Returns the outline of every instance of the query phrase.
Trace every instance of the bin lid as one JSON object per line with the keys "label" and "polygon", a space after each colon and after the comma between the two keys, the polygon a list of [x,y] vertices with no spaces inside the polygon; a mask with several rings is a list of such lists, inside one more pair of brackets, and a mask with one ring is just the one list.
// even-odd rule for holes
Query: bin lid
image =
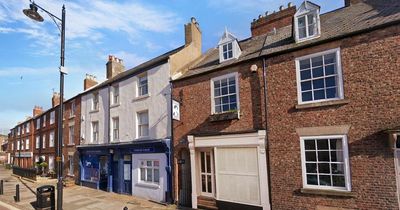
{"label": "bin lid", "polygon": [[37,191],[41,193],[45,192],[49,192],[54,191],[55,187],[51,185],[44,185],[39,187],[38,186]]}

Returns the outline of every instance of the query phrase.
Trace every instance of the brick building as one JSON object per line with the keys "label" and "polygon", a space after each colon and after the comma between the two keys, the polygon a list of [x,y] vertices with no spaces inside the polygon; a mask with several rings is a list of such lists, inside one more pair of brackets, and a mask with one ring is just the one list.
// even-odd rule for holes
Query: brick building
{"label": "brick building", "polygon": [[[399,133],[400,120],[396,115],[398,111],[400,85],[395,81],[399,78],[400,6],[398,1],[346,0],[345,7],[320,15],[320,6],[307,0],[297,8],[291,5],[275,13],[260,17],[251,23],[252,37],[237,43],[239,47],[235,49],[235,38],[226,32],[217,48],[207,51],[200,60],[190,66],[187,73],[173,82],[173,99],[180,103],[180,120],[173,121],[175,198],[180,204],[195,207],[253,209],[325,209],[334,208],[357,209],[399,209],[397,184],[399,180],[398,174],[399,160],[395,142]],[[252,153],[261,161],[267,156],[264,163],[259,162],[257,175],[249,173],[256,158],[250,159]],[[258,187],[245,179],[235,182],[235,178],[246,175],[260,178]],[[229,90],[231,77],[236,83],[237,92]],[[251,133],[258,134],[258,145],[251,143]],[[262,188],[270,186],[269,192],[262,194]],[[258,148],[246,154],[244,148]],[[263,131],[266,127],[267,135],[264,142]],[[261,194],[252,191],[255,186]]]}
{"label": "brick building", "polygon": [[18,123],[10,132],[8,142],[9,142],[8,147],[8,152],[10,155],[9,163],[12,164],[17,165],[21,167],[26,167],[28,168],[33,167],[32,158],[33,158],[32,153],[32,141],[33,143],[32,134],[32,124],[33,122],[31,117],[28,117],[25,121]]}

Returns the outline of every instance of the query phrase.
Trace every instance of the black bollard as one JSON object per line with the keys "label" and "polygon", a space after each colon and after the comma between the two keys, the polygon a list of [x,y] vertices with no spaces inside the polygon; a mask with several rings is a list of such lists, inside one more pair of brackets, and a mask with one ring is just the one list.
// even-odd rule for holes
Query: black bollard
{"label": "black bollard", "polygon": [[4,194],[3,185],[3,180],[1,180],[0,183],[0,195],[3,195]]}
{"label": "black bollard", "polygon": [[18,202],[20,201],[20,195],[19,184],[17,184],[16,187],[16,192],[15,201]]}
{"label": "black bollard", "polygon": [[125,206],[123,209],[124,210],[128,210],[128,207]]}

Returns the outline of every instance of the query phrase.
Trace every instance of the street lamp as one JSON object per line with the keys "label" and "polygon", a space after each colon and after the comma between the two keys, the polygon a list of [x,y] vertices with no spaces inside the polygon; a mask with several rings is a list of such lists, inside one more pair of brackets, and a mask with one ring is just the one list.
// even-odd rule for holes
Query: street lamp
{"label": "street lamp", "polygon": [[31,0],[30,9],[24,9],[23,12],[26,16],[36,21],[40,22],[44,21],[43,17],[38,13],[38,8],[48,14],[53,21],[57,26],[61,34],[61,45],[60,68],[60,99],[58,119],[58,141],[56,158],[57,166],[57,176],[58,180],[57,185],[57,209],[62,210],[63,187],[62,180],[63,167],[62,158],[62,146],[63,128],[62,124],[63,120],[63,116],[64,82],[64,75],[66,72],[64,67],[65,41],[65,5],[62,6],[62,17],[61,19],[43,8],[35,3],[35,2]]}

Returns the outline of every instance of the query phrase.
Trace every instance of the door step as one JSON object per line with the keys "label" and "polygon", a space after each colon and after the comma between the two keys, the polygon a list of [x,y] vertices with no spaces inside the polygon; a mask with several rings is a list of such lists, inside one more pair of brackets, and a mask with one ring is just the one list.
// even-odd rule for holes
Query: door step
{"label": "door step", "polygon": [[203,196],[199,196],[198,199],[198,209],[214,210],[218,210],[216,203],[216,200],[214,198]]}

